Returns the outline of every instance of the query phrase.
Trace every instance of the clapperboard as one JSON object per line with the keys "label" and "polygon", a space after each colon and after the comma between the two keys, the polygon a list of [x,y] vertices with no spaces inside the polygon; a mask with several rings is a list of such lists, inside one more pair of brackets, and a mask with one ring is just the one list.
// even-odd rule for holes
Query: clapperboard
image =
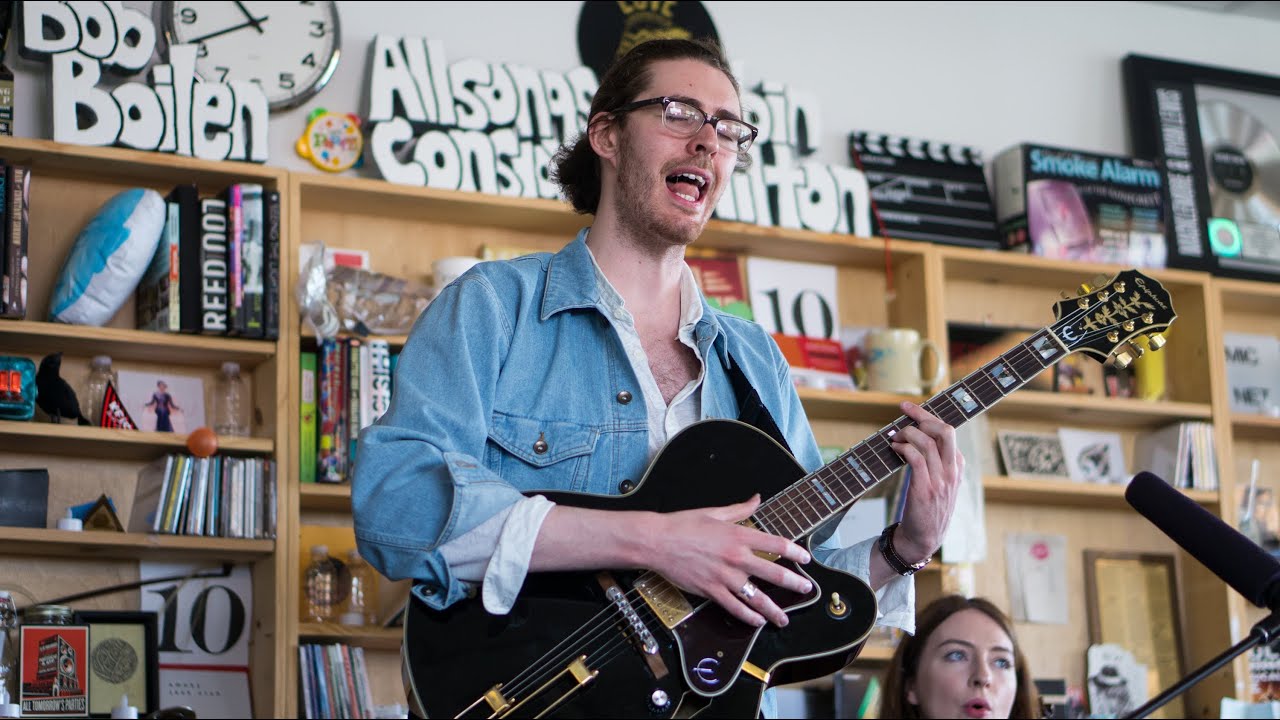
{"label": "clapperboard", "polygon": [[993,207],[985,179],[981,152],[977,148],[890,135],[858,131],[850,134],[850,150],[853,162],[867,176],[871,199],[871,225],[879,236],[973,247],[1000,249],[1000,245]]}

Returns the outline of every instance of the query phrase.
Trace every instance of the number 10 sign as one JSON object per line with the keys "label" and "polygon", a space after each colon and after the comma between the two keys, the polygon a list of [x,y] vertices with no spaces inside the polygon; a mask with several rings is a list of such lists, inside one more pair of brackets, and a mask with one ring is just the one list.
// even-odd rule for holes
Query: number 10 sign
{"label": "number 10 sign", "polygon": [[747,261],[747,280],[751,295],[752,310],[756,320],[767,332],[824,339],[834,339],[838,334],[840,326],[836,291],[837,271],[835,266],[830,265],[749,257]]}
{"label": "number 10 sign", "polygon": [[[250,567],[238,564],[228,577],[191,579],[157,583],[142,588],[142,610],[156,612],[159,619],[159,664],[164,665],[192,665],[247,666],[253,601]],[[192,564],[170,564],[143,562],[140,566],[140,579],[171,577],[195,572],[208,568]]]}

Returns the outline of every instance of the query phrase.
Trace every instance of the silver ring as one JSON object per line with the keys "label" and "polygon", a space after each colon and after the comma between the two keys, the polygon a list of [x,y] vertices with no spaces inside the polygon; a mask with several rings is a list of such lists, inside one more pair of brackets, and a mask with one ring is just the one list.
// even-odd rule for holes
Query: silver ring
{"label": "silver ring", "polygon": [[758,588],[748,580],[739,590],[738,593],[743,599],[749,601],[754,598]]}

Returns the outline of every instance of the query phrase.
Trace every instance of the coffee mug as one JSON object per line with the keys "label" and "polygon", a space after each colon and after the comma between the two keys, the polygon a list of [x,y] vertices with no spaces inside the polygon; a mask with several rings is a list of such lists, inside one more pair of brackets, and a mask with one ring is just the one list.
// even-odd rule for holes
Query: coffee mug
{"label": "coffee mug", "polygon": [[[937,347],[931,340],[923,339],[916,330],[907,328],[885,328],[868,331],[864,343],[867,375],[866,386],[870,390],[919,395],[927,388],[931,389],[942,379],[944,368]],[[926,348],[931,350],[933,368],[927,381],[921,373],[922,357]]]}
{"label": "coffee mug", "polygon": [[436,293],[463,274],[469,269],[480,262],[477,258],[464,256],[441,257],[433,263],[433,282]]}

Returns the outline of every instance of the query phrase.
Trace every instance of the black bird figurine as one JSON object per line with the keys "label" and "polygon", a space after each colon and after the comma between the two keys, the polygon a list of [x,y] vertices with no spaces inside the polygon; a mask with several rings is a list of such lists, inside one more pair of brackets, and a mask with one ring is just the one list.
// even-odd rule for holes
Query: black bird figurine
{"label": "black bird figurine", "polygon": [[83,416],[74,389],[60,375],[62,352],[57,352],[44,357],[41,361],[36,376],[37,396],[36,401],[38,405],[56,423],[63,417],[77,419],[79,425],[92,425],[90,421]]}

